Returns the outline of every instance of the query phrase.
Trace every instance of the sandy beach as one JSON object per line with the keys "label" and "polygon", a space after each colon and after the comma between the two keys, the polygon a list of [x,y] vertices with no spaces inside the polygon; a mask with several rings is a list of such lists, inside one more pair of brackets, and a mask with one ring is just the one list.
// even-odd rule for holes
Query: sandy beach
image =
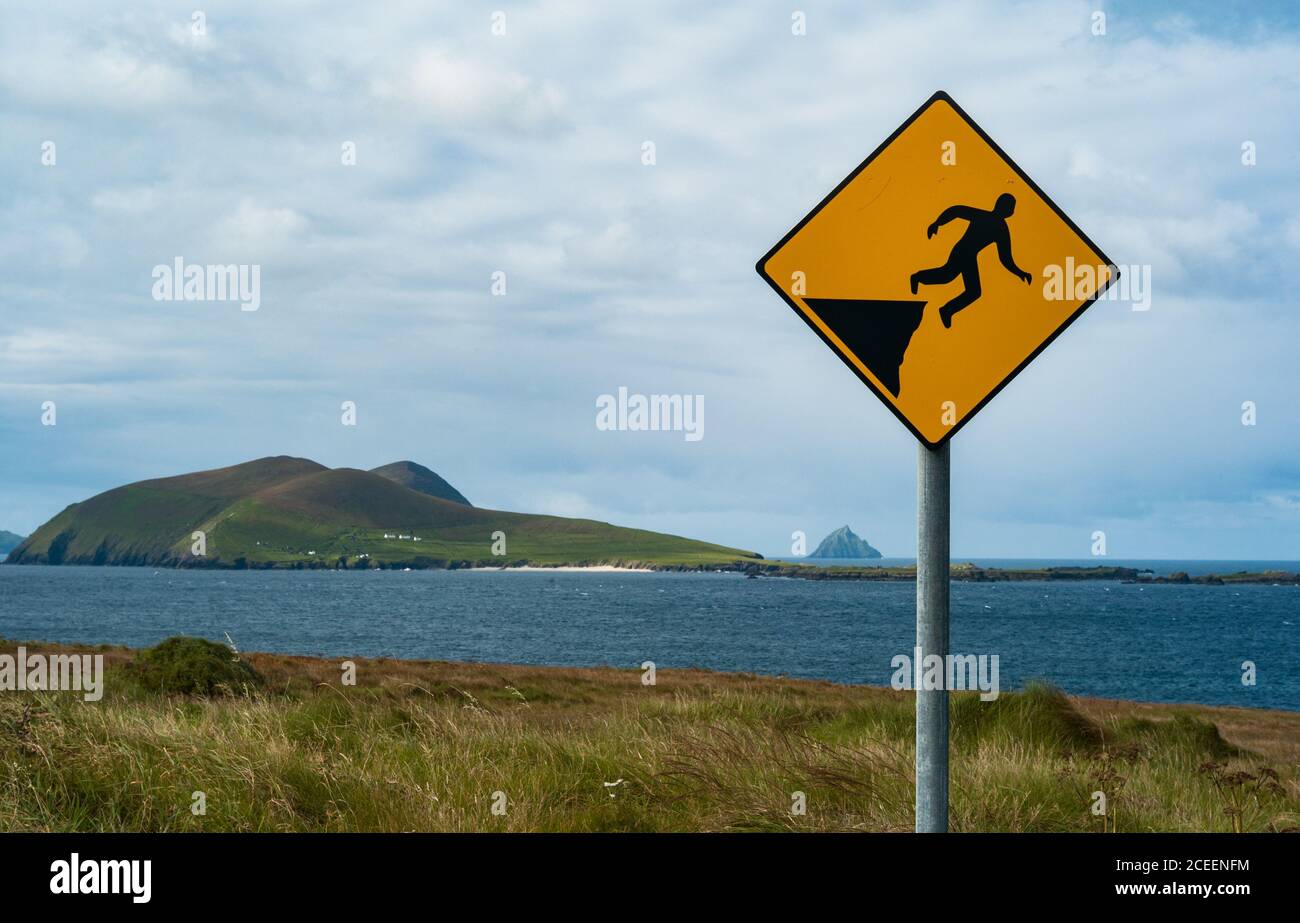
{"label": "sandy beach", "polygon": [[507,567],[475,567],[470,569],[477,571],[504,572],[571,572],[616,573],[621,572],[632,573],[650,573],[654,570],[650,568],[636,568],[608,565],[573,566],[569,565],[548,566],[522,565]]}

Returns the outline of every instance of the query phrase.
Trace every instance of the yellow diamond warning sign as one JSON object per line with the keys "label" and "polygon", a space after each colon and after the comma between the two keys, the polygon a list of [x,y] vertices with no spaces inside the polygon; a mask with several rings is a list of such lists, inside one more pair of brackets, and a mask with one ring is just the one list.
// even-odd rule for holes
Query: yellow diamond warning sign
{"label": "yellow diamond warning sign", "polygon": [[1118,274],[1108,258],[1083,233],[947,94],[939,91],[757,263],[758,272],[924,443],[934,448],[946,441],[1113,283]]}

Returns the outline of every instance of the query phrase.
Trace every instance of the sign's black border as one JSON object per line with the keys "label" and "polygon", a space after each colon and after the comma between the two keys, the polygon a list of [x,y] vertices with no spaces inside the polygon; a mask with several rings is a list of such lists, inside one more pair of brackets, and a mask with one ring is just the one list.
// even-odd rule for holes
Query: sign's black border
{"label": "sign's black border", "polygon": [[855,169],[755,264],[758,273],[786,303],[840,358],[908,429],[922,443],[932,449],[938,448],[950,439],[1063,332],[1119,278],[1119,270],[1114,270],[1105,284],[1070,316],[997,386],[937,442],[927,440],[872,381],[858,369],[842,350],[817,327],[798,305],[773,279],[766,271],[765,264],[900,135],[931,106],[940,101],[946,102],[979,136],[1092,250],[1107,267],[1114,264],[1061,209],[984,131],[944,90],[938,90],[910,116]]}

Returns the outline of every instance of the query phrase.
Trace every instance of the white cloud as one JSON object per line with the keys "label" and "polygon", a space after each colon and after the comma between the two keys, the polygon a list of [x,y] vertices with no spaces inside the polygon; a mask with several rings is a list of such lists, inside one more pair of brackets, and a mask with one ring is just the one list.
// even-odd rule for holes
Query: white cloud
{"label": "white cloud", "polygon": [[126,186],[107,188],[94,193],[91,203],[94,208],[109,212],[117,212],[132,215],[147,213],[157,207],[158,197],[154,187],[147,186]]}
{"label": "white cloud", "polygon": [[20,265],[25,272],[75,269],[82,265],[90,251],[89,245],[80,231],[68,224],[52,223],[25,228],[0,238],[0,260],[7,264],[16,264],[14,273]]}
{"label": "white cloud", "polygon": [[172,65],[115,42],[95,42],[89,35],[76,40],[56,29],[35,35],[9,30],[9,40],[3,43],[4,54],[0,56],[0,85],[17,100],[36,106],[68,107],[74,109],[106,108],[126,110],[152,108],[193,98],[193,87],[186,73]]}
{"label": "white cloud", "polygon": [[303,235],[310,227],[308,220],[291,207],[265,206],[247,197],[241,199],[237,207],[218,222],[214,232],[214,245],[218,251],[253,255],[274,253]]}
{"label": "white cloud", "polygon": [[380,100],[412,105],[414,114],[426,117],[445,129],[457,130],[502,128],[518,133],[547,133],[564,126],[567,121],[565,95],[555,83],[526,76],[498,63],[463,57],[439,50],[424,50],[396,73],[373,80],[372,91]]}
{"label": "white cloud", "polygon": [[175,22],[167,27],[167,37],[174,44],[190,50],[202,52],[212,47],[213,41],[211,32],[208,28],[206,12],[196,11],[191,14],[191,19],[186,23]]}
{"label": "white cloud", "polygon": [[1300,249],[1300,217],[1289,219],[1285,226],[1285,238],[1288,244],[1293,248]]}

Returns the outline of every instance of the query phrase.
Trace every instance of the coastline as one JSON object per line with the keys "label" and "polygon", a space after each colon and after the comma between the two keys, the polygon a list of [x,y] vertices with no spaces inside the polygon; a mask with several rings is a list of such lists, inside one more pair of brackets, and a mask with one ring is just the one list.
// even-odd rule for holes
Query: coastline
{"label": "coastline", "polygon": [[594,573],[653,573],[654,569],[647,567],[623,566],[608,564],[596,565],[525,565],[492,567],[488,566],[475,566],[466,570],[480,572],[539,572]]}
{"label": "coastline", "polygon": [[[444,559],[419,557],[407,560],[334,562],[312,559],[288,562],[181,558],[133,560],[97,563],[0,560],[0,566],[75,567],[130,567],[228,571],[233,570],[460,570],[490,572],[646,573],[729,573],[751,578],[785,578],[805,580],[915,582],[915,566],[817,565],[765,559],[731,559],[705,563],[680,563],[621,558],[551,562],[520,559],[503,565],[489,560]],[[1251,584],[1255,585],[1300,586],[1300,571],[1247,571],[1195,574],[1180,571],[1165,575],[1129,566],[1049,566],[1038,568],[981,567],[969,562],[952,562],[949,578],[954,582],[1003,582],[1104,581],[1150,585],[1226,586]]]}

